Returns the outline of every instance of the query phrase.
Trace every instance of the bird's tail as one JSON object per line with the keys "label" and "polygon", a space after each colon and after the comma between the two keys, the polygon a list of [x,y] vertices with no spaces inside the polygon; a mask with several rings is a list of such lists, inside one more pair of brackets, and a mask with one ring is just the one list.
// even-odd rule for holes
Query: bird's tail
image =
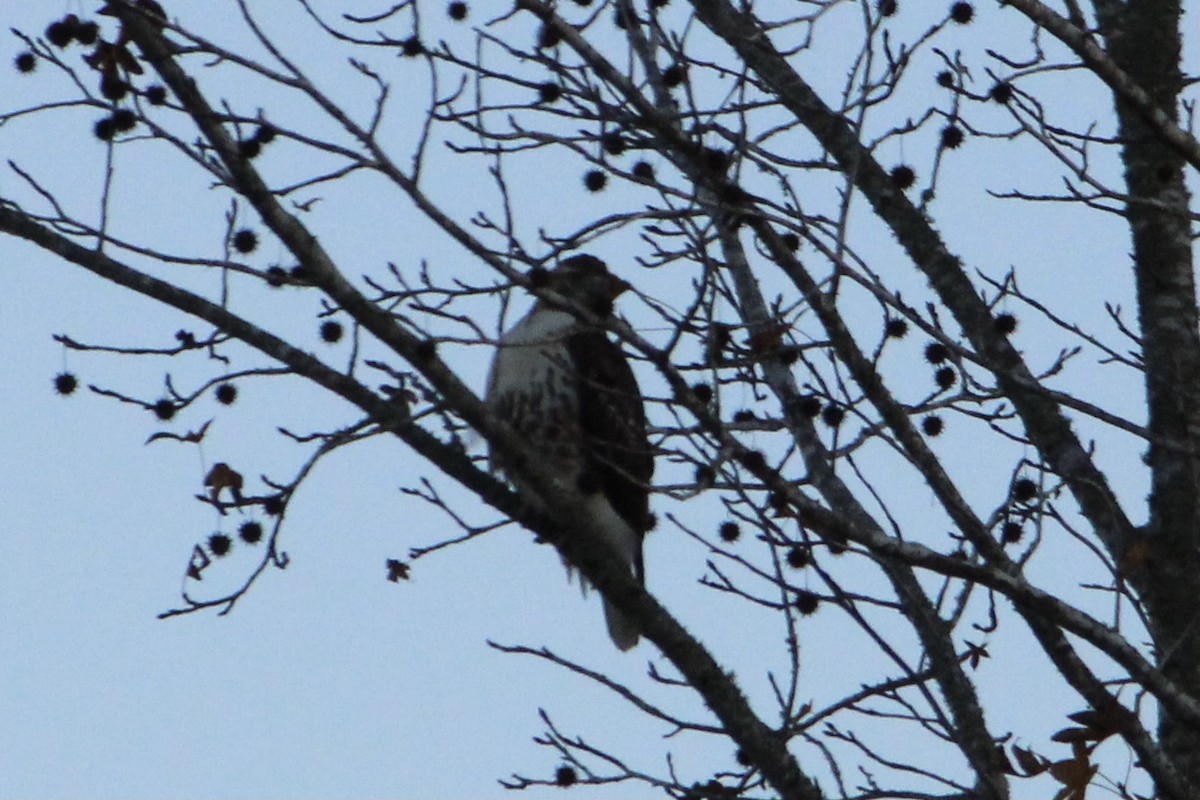
{"label": "bird's tail", "polygon": [[618,648],[623,651],[628,651],[637,645],[639,641],[639,630],[630,620],[605,599],[604,604],[604,610],[609,634],[611,639]]}
{"label": "bird's tail", "polygon": [[[642,535],[621,519],[620,524],[609,526],[606,530],[610,541],[637,581],[644,586],[644,571],[642,549]],[[621,651],[629,651],[638,644],[640,636],[638,627],[627,617],[605,599],[603,605],[608,631],[611,639]]]}
{"label": "bird's tail", "polygon": [[[591,509],[595,519],[600,522],[599,529],[614,553],[626,564],[635,579],[644,585],[644,572],[641,534],[635,530],[601,497],[594,497]],[[604,610],[610,638],[621,651],[628,651],[637,645],[640,637],[638,627],[605,599]],[[589,586],[587,581],[581,579],[581,589],[586,596]],[[573,570],[568,561],[563,558],[569,576],[573,576]]]}

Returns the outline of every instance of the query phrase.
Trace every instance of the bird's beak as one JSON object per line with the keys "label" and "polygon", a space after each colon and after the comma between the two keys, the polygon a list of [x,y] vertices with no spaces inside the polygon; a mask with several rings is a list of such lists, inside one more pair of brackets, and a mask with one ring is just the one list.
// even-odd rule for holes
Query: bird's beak
{"label": "bird's beak", "polygon": [[627,290],[631,288],[630,284],[618,277],[610,274],[608,276],[608,292],[609,298],[614,300]]}

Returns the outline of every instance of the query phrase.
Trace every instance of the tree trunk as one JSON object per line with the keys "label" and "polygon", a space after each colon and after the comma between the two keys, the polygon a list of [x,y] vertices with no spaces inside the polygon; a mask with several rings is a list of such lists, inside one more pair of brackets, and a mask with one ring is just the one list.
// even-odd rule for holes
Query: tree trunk
{"label": "tree trunk", "polygon": [[[1200,570],[1197,534],[1200,529],[1200,463],[1196,455],[1200,420],[1200,348],[1184,158],[1164,141],[1153,125],[1127,103],[1116,102],[1129,197],[1126,212],[1130,228],[1144,359],[1150,441],[1148,455],[1152,483],[1149,521],[1143,550],[1134,561],[1131,577],[1146,602],[1158,659],[1166,676],[1194,694],[1200,694],[1200,600],[1194,577]],[[1180,71],[1180,4],[1171,0],[1125,4],[1100,4],[1100,24],[1111,56],[1174,121],[1184,80]],[[1163,747],[1192,786],[1200,786],[1200,732],[1164,713],[1159,723]]]}

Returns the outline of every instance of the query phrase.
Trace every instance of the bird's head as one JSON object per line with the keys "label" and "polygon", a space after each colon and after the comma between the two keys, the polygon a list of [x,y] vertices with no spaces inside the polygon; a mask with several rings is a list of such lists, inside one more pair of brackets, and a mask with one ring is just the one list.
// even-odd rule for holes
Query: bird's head
{"label": "bird's head", "polygon": [[630,287],[628,283],[609,272],[604,262],[595,256],[584,254],[579,254],[566,259],[555,268],[545,274],[544,287],[600,316],[606,316],[612,313],[613,303],[617,297]]}

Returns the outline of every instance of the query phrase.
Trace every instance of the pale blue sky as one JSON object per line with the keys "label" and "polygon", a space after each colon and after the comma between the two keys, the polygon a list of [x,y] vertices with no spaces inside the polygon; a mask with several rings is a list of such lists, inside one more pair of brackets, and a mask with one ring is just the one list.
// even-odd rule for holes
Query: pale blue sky
{"label": "pale blue sky", "polygon": [[[244,383],[232,410],[201,402],[172,428],[181,431],[217,417],[203,450],[168,442],[141,444],[162,425],[149,415],[81,391],[71,399],[54,396],[50,379],[65,367],[89,382],[154,397],[168,366],[185,380],[203,377],[205,366],[67,353],[49,338],[55,333],[111,344],[168,344],[175,329],[205,329],[8,238],[0,239],[0,358],[5,424],[0,431],[0,744],[1,799],[501,797],[497,777],[551,776],[560,759],[529,741],[543,730],[536,710],[544,707],[564,731],[629,757],[632,767],[661,772],[668,747],[680,774],[696,781],[733,764],[731,744],[695,736],[663,741],[667,732],[596,686],[536,660],[495,653],[485,642],[552,646],[707,722],[694,696],[651,688],[646,663],[669,669],[647,643],[625,656],[608,644],[598,603],[567,583],[556,555],[521,531],[507,530],[420,562],[410,583],[384,581],[384,561],[455,532],[447,520],[398,490],[427,471],[399,442],[378,440],[332,456],[293,500],[282,542],[292,561],[287,571],[269,571],[231,613],[156,620],[157,613],[175,607],[190,548],[222,523],[194,498],[211,463],[223,460],[285,479],[306,452],[276,434],[275,424],[318,429],[351,419],[343,405],[297,383]],[[1124,239],[1115,220],[1046,208],[1017,209],[986,199],[979,183],[1001,188],[1040,180],[1042,161],[1007,162],[999,144],[975,143],[964,161],[954,156],[935,211],[954,248],[994,276],[1015,264],[1025,289],[1046,296],[1071,294],[1074,320],[1100,325],[1103,298],[1129,299]],[[778,667],[779,623],[696,585],[706,555],[665,523],[646,543],[650,588],[697,633],[767,709],[766,669]],[[162,244],[218,254],[226,203],[197,182],[180,200],[166,156],[162,162],[119,162],[117,226]],[[320,236],[353,275],[380,270],[388,259],[410,268],[429,255],[435,268],[450,269],[462,253],[436,243],[420,251],[411,213],[369,194],[326,187]],[[93,215],[104,150],[89,134],[93,109],[54,116],[54,127],[18,120],[0,130],[0,153],[33,169],[83,216]],[[805,680],[814,694],[869,676],[836,613],[822,613],[803,626]],[[1052,682],[1029,690],[1029,702],[996,705],[996,729],[1043,737],[1079,704]],[[968,496],[986,506],[1004,494],[990,470],[1021,456],[1005,449],[982,456],[978,439],[939,444],[948,463],[989,477],[963,485]],[[519,175],[544,189],[539,208],[584,219],[621,194],[584,202],[575,164],[563,174]],[[24,78],[8,67],[20,43],[11,36],[0,39],[0,84],[7,108],[43,98],[49,69]],[[5,9],[0,22],[38,34],[58,13],[91,11],[91,3],[54,1]],[[615,270],[661,301],[678,299],[669,277],[639,277],[620,255],[639,246],[632,235],[603,247]],[[315,350],[315,300],[290,295],[291,311],[270,320]],[[1059,347],[1046,326],[1024,317],[1018,345],[1049,357]],[[463,208],[486,203],[490,189],[459,181],[443,186],[444,200]],[[1138,417],[1136,382],[1117,378],[1102,404]],[[655,508],[683,513],[698,526],[720,520],[717,503],[681,505],[660,498]],[[478,347],[453,356],[473,386],[481,388],[489,352]],[[205,572],[205,587],[241,578],[245,547]],[[984,690],[1008,697],[1011,673],[998,670],[980,676]],[[910,272],[883,237],[875,270]],[[1137,450],[1127,440],[1111,440],[1099,458],[1115,464]],[[12,171],[0,168],[0,195],[29,198]],[[918,488],[901,507],[915,516],[932,512],[932,500]],[[279,301],[247,289],[238,299],[274,312]],[[1131,501],[1145,492],[1141,474],[1120,476]],[[635,322],[653,318],[632,300],[621,308]],[[1022,637],[1005,632],[997,644],[1015,656]],[[923,280],[906,276],[906,300],[921,296]],[[288,160],[263,157],[262,168],[286,174]],[[460,508],[475,523],[492,518],[475,504]],[[226,36],[218,13],[196,23]],[[611,797],[645,797],[644,789],[606,789]],[[332,68],[320,76],[339,88],[346,75]],[[267,243],[258,264],[284,255]],[[211,289],[211,274],[184,279]],[[177,12],[190,22],[195,9],[183,2]],[[926,157],[897,147],[895,159]],[[1076,388],[1096,379],[1081,370]],[[560,796],[551,788],[525,797]],[[522,223],[536,229],[537,209]]]}

